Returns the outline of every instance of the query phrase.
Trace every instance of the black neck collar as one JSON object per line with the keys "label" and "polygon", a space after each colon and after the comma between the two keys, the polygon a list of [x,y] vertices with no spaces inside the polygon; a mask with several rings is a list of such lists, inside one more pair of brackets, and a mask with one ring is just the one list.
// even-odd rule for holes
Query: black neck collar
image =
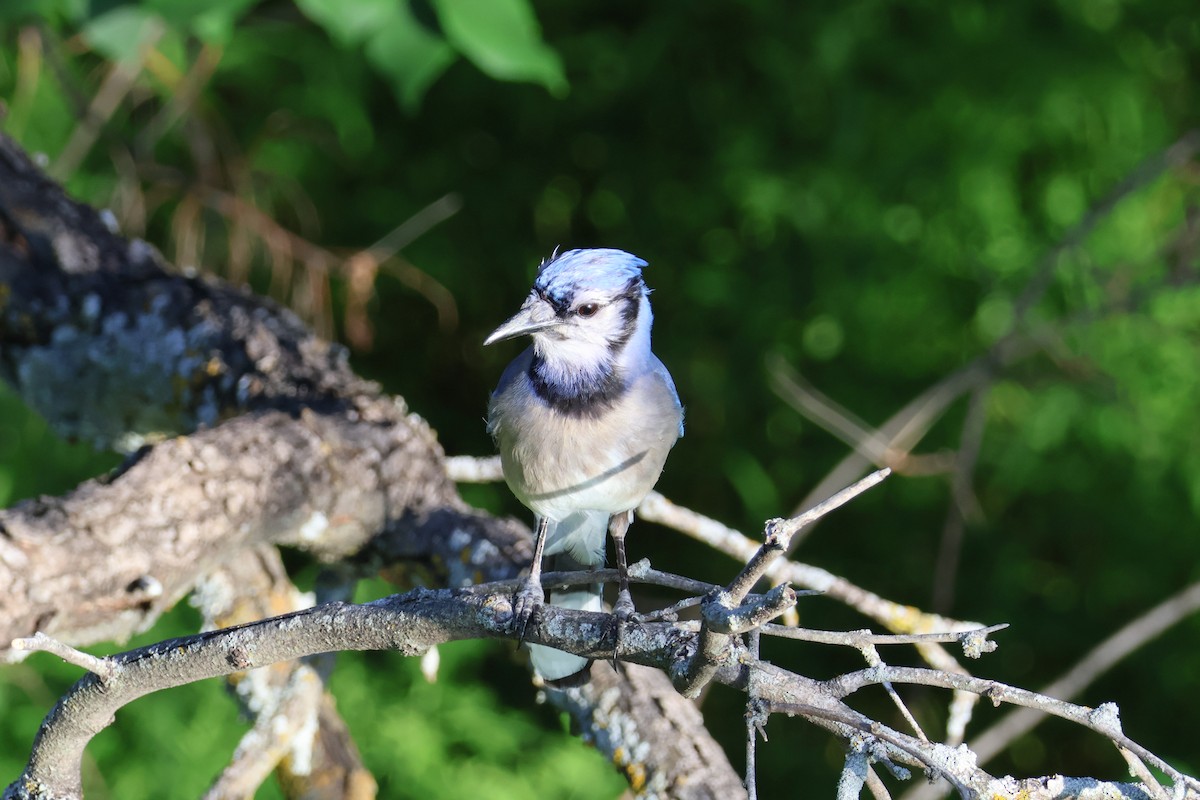
{"label": "black neck collar", "polygon": [[568,386],[547,377],[544,360],[535,353],[528,370],[534,393],[557,411],[569,416],[582,417],[595,416],[612,407],[616,400],[625,389],[624,382],[610,364],[597,376],[581,379]]}

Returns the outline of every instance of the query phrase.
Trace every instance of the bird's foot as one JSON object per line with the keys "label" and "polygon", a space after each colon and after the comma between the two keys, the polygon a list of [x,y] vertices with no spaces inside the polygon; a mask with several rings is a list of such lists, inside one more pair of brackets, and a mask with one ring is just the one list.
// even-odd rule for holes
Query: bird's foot
{"label": "bird's foot", "polygon": [[627,622],[634,616],[635,608],[630,593],[627,588],[622,588],[619,592],[618,597],[613,609],[613,613],[617,618],[618,622],[623,623]]}
{"label": "bird's foot", "polygon": [[615,626],[612,662],[614,669],[620,671],[619,662],[619,653],[622,648],[626,629],[632,624],[636,624],[638,620],[632,599],[627,588],[621,588],[613,608],[613,615],[611,624]]}
{"label": "bird's foot", "polygon": [[527,627],[536,613],[545,602],[545,596],[543,588],[539,580],[527,579],[513,596],[513,625],[519,641],[524,641]]}

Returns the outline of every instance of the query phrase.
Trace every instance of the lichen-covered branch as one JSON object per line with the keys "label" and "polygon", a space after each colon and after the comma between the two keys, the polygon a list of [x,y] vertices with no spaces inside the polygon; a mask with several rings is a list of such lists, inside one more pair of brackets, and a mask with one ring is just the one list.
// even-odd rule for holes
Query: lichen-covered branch
{"label": "lichen-covered branch", "polygon": [[314,336],[290,311],[219,281],[170,271],[152,247],[139,240],[129,241],[109,230],[95,210],[70,200],[56,184],[45,177],[10,139],[0,136],[0,375],[63,436],[89,441],[98,447],[131,451],[145,442],[192,431],[249,411],[264,410],[373,413],[379,390],[350,371],[345,349]]}

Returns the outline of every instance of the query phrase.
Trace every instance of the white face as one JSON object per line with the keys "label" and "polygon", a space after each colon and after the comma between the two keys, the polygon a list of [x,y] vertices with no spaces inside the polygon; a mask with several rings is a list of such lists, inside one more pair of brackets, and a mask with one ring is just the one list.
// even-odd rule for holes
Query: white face
{"label": "white face", "polygon": [[567,344],[573,343],[583,347],[606,347],[621,336],[625,325],[621,310],[625,302],[622,298],[613,299],[597,292],[581,292],[573,301],[562,323],[535,333],[534,338],[544,337],[548,341]]}
{"label": "white face", "polygon": [[[648,357],[651,316],[648,300],[642,294],[632,301],[640,303],[633,329],[628,331],[629,319],[626,310],[629,299],[624,296],[613,297],[586,290],[573,299],[567,315],[560,324],[535,332],[533,336],[535,351],[542,358],[552,377],[565,382],[575,377],[593,375],[620,367],[628,368]],[[623,340],[624,346],[616,349]]]}

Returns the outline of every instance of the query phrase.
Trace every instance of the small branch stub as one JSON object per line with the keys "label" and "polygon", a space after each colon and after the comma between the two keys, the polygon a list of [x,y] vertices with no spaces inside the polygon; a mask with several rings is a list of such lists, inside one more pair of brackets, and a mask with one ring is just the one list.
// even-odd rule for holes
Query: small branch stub
{"label": "small branch stub", "polygon": [[13,640],[10,646],[13,650],[33,652],[40,651],[57,655],[66,662],[82,668],[94,674],[103,681],[109,679],[116,668],[115,664],[108,659],[94,656],[69,646],[38,631],[33,636]]}

